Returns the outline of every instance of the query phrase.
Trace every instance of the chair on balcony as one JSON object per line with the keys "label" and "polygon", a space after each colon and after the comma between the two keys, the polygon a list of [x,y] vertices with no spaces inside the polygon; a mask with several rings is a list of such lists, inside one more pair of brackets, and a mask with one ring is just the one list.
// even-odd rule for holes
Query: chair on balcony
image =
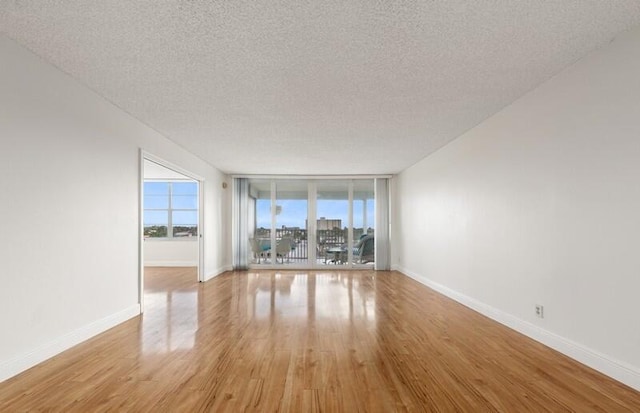
{"label": "chair on balcony", "polygon": [[374,235],[366,235],[359,240],[354,249],[354,263],[365,264],[363,263],[373,262],[375,258],[375,240]]}
{"label": "chair on balcony", "polygon": [[249,241],[252,252],[259,265],[261,263],[261,259],[263,258],[267,259],[269,252],[270,248],[263,248],[260,244],[258,240],[252,237],[253,238],[249,238]]}
{"label": "chair on balcony", "polygon": [[282,259],[282,263],[284,263],[285,256],[289,260],[288,256],[294,248],[296,246],[292,237],[282,237],[280,241],[277,242],[276,247],[276,258],[280,257]]}

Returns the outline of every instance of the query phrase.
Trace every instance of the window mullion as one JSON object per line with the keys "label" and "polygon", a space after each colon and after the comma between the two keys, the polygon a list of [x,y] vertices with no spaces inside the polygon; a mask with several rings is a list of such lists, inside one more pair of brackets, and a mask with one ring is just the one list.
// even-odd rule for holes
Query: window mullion
{"label": "window mullion", "polygon": [[168,219],[167,238],[173,238],[173,224],[172,220],[173,216],[172,201],[173,187],[173,183],[169,182],[168,201]]}

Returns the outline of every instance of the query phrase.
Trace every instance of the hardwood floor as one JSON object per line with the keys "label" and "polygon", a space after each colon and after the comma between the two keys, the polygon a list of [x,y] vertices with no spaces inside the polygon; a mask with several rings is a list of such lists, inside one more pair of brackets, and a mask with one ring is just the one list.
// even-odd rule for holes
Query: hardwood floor
{"label": "hardwood floor", "polygon": [[640,412],[640,394],[434,292],[400,273],[367,271],[335,272],[258,271],[226,273],[204,284],[197,284],[194,269],[148,268],[146,280],[145,314],[118,326],[7,381],[0,384],[0,411],[100,412],[105,411],[146,412],[253,412],[382,412],[407,411],[454,412]]}

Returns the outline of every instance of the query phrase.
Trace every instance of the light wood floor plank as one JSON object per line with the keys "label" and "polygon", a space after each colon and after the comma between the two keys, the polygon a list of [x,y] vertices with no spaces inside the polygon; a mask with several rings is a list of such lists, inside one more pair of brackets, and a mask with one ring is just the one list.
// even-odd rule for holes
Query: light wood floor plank
{"label": "light wood floor plank", "polygon": [[145,314],[120,325],[9,380],[0,384],[0,412],[120,412],[423,412],[640,412],[640,393],[606,377],[467,308],[396,272],[355,271],[333,272],[269,271],[229,272],[203,284],[197,283],[194,268],[148,268],[146,272]]}

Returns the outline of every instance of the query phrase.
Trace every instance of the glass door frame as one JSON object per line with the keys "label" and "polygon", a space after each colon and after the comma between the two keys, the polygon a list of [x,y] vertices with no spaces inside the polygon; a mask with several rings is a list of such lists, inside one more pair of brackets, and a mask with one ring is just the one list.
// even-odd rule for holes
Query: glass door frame
{"label": "glass door frame", "polygon": [[[345,176],[318,177],[280,176],[241,176],[249,179],[249,183],[253,180],[269,181],[270,187],[270,205],[271,221],[270,246],[277,246],[277,236],[276,232],[277,218],[276,212],[277,204],[277,181],[286,181],[299,180],[307,183],[307,226],[306,230],[307,246],[307,263],[298,265],[284,264],[278,264],[276,254],[271,254],[267,264],[255,264],[249,261],[249,268],[254,269],[335,269],[339,270],[354,269],[372,269],[372,264],[368,263],[364,264],[354,263],[354,254],[353,250],[354,242],[354,180],[373,180],[374,199],[375,201],[375,179],[381,176]],[[318,262],[317,223],[318,182],[330,180],[340,180],[347,181],[348,205],[347,222],[347,252],[348,260],[346,265],[329,266]],[[374,214],[372,222],[376,222],[377,208],[374,208]],[[385,179],[391,176],[382,176]],[[367,227],[362,229],[366,231]]]}

